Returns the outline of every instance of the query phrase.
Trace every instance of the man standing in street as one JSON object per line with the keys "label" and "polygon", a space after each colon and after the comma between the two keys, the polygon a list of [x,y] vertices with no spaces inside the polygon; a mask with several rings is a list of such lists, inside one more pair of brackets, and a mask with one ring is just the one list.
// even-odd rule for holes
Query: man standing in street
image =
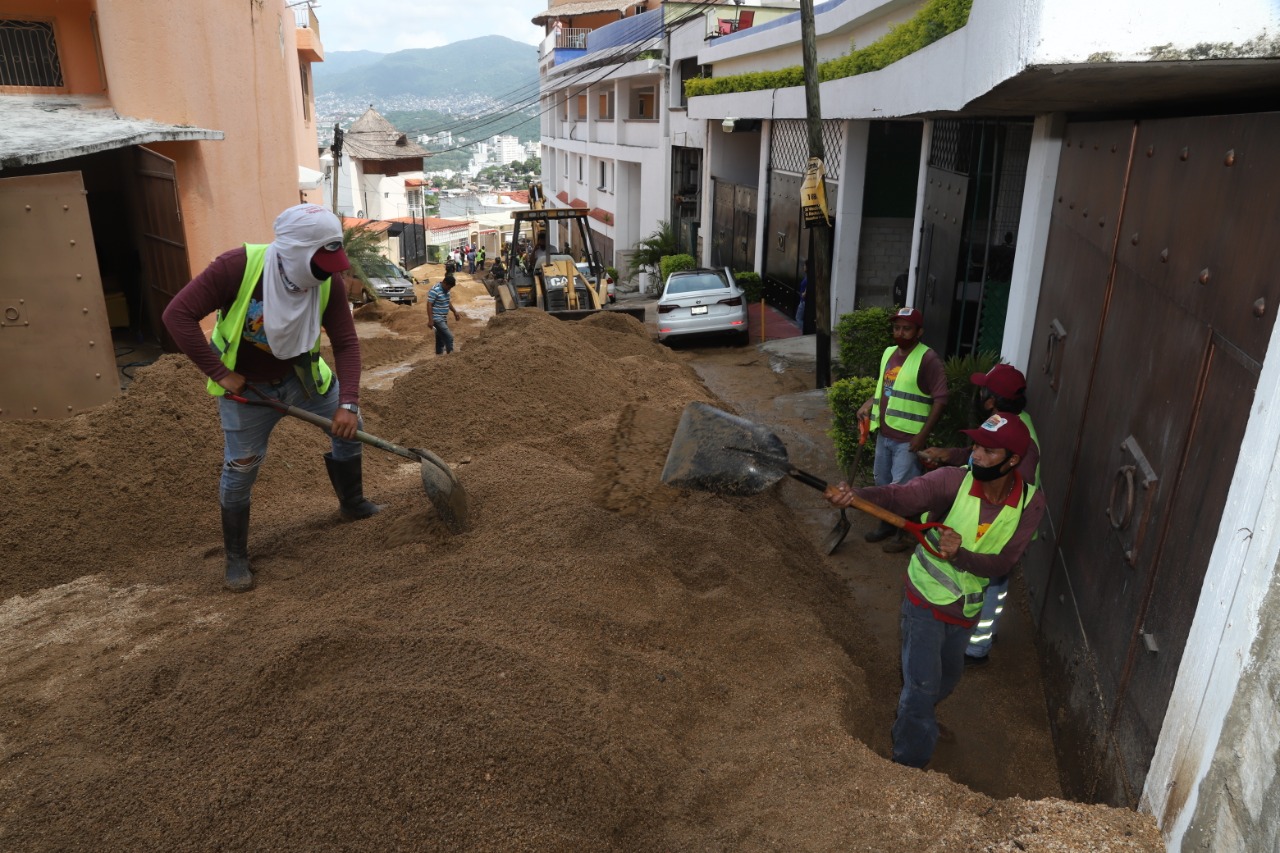
{"label": "man standing in street", "polygon": [[476,266],[479,271],[484,272],[486,261],[486,251],[483,244],[476,249]]}
{"label": "man standing in street", "polygon": [[437,355],[452,353],[454,348],[454,337],[448,326],[448,315],[451,310],[456,320],[460,316],[452,305],[450,292],[457,282],[452,274],[446,274],[441,282],[430,289],[427,294],[428,306],[435,334],[435,351]]}
{"label": "man standing in street", "polygon": [[901,660],[903,683],[893,727],[893,761],[922,769],[931,759],[939,731],[934,707],[951,693],[963,674],[965,649],[982,608],[988,578],[1006,576],[1025,552],[1045,508],[1043,495],[1019,474],[1017,468],[1030,443],[1029,431],[1016,414],[996,412],[977,428],[963,431],[973,442],[970,468],[943,467],[903,484],[853,489],[843,482],[828,500],[837,507],[849,506],[855,496],[905,516],[923,513],[947,526],[945,530],[932,529],[925,535],[941,558],[918,544],[907,567],[901,611]]}
{"label": "man standing in street", "polygon": [[[870,429],[876,432],[874,471],[876,485],[903,484],[921,475],[922,469],[917,453],[925,448],[929,436],[944,409],[948,396],[944,366],[937,354],[919,340],[923,325],[922,312],[913,308],[902,308],[891,317],[891,328],[894,344],[883,352],[875,397],[866,401],[857,413],[859,420],[870,419]],[[883,521],[865,535],[866,542],[877,542],[887,539],[896,532],[894,528]],[[899,529],[895,538],[882,547],[886,552],[895,553],[909,550],[911,543]]]}
{"label": "man standing in street", "polygon": [[[255,583],[247,552],[251,491],[267,452],[270,433],[284,415],[273,407],[233,402],[226,393],[291,405],[332,420],[332,448],[323,458],[344,518],[363,519],[382,509],[364,497],[362,483],[362,447],[355,435],[361,424],[359,408],[360,349],[341,273],[350,266],[343,247],[343,229],[337,217],[320,206],[301,204],[287,209],[275,219],[272,244],[247,244],[223,253],[174,297],[163,313],[164,324],[181,350],[209,377],[206,388],[217,400],[225,442],[219,493],[226,560],[224,585],[233,592],[250,591]],[[322,327],[332,346],[337,375],[320,356]],[[216,311],[211,341],[206,339],[199,323]]]}

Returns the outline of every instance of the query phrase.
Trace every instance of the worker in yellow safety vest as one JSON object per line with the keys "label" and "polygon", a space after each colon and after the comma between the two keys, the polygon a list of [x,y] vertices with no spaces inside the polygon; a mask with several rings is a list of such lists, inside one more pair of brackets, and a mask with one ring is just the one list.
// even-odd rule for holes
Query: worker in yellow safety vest
{"label": "worker in yellow safety vest", "polygon": [[[356,435],[362,423],[359,410],[360,348],[341,273],[351,266],[344,249],[342,222],[321,206],[302,204],[285,209],[274,221],[274,241],[269,244],[246,244],[223,253],[175,296],[164,311],[163,322],[178,346],[207,377],[206,390],[216,397],[225,441],[219,493],[226,562],[223,586],[236,593],[253,589],[256,580],[247,555],[251,490],[266,456],[270,434],[282,416],[281,407],[292,406],[331,420],[331,449],[323,458],[344,519],[363,519],[377,513],[381,508],[363,496],[362,447]],[[335,364],[332,370],[320,355],[322,328],[330,342]],[[206,340],[200,324],[204,317],[217,312],[211,340]],[[248,404],[227,398],[229,394],[248,400]]]}
{"label": "worker in yellow safety vest", "polygon": [[[875,483],[879,486],[910,481],[923,472],[917,453],[923,449],[946,404],[948,393],[943,362],[935,352],[919,340],[923,327],[923,315],[918,308],[901,308],[891,317],[891,324],[894,346],[886,348],[882,356],[875,396],[864,403],[857,413],[859,420],[870,420],[870,430],[876,433],[874,464]],[[896,532],[892,526],[882,522],[863,537],[869,542],[881,542]],[[897,536],[881,547],[891,553],[906,551],[911,547],[911,542],[898,531]]]}
{"label": "worker in yellow safety vest", "polygon": [[[1038,435],[1030,416],[1026,411],[1026,380],[1024,374],[1012,365],[998,363],[986,373],[973,373],[970,382],[979,388],[980,421],[995,411],[1015,413],[1028,429],[1030,442],[1018,469],[1024,480],[1040,488],[1040,449]],[[978,666],[987,663],[1004,609],[1010,580],[1007,575],[1001,578],[993,578],[987,587],[982,610],[965,653],[965,666]],[[968,447],[927,448],[919,454],[926,467],[941,465],[963,466],[968,463],[970,452]]]}
{"label": "worker in yellow safety vest", "polygon": [[968,468],[943,467],[908,482],[854,490],[843,482],[828,500],[837,507],[851,506],[855,496],[904,516],[922,513],[948,526],[940,533],[933,529],[926,535],[941,558],[918,545],[908,564],[901,610],[901,659],[903,682],[893,729],[893,760],[912,767],[924,767],[930,760],[940,732],[934,707],[951,693],[963,674],[965,649],[980,613],[989,578],[1006,576],[1023,554],[1045,508],[1042,493],[1018,473],[1018,467],[1029,446],[1031,437],[1025,424],[1013,413],[996,412],[977,428],[963,431],[972,441],[972,462]]}

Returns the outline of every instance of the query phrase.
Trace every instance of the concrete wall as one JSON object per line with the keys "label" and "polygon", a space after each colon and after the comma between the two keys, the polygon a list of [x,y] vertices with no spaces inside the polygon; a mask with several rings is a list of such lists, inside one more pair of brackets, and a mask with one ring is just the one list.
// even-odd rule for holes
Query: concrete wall
{"label": "concrete wall", "polygon": [[911,252],[914,219],[910,218],[869,218],[862,219],[862,233],[857,268],[857,296],[859,307],[875,305],[888,307],[892,304],[892,289],[895,278],[899,275],[907,272],[911,262]]}

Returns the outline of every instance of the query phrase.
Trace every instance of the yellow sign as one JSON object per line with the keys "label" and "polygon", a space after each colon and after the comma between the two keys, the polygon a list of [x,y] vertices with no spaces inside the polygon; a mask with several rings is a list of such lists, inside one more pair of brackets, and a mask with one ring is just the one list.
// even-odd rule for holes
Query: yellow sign
{"label": "yellow sign", "polygon": [[801,200],[805,228],[820,224],[829,227],[831,223],[825,195],[824,171],[822,161],[818,158],[810,158],[801,189]]}

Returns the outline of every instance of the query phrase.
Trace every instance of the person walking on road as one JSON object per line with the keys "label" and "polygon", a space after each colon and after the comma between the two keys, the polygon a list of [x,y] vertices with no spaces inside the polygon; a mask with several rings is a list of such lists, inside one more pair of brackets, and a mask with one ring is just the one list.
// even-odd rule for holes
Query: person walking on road
{"label": "person walking on road", "polygon": [[[925,448],[929,436],[944,409],[948,396],[944,365],[936,353],[919,340],[923,325],[923,314],[915,308],[902,308],[891,317],[891,328],[894,344],[883,352],[875,397],[866,401],[856,414],[859,420],[870,419],[870,429],[876,433],[874,476],[876,485],[903,484],[921,475],[922,469],[917,453]],[[877,527],[865,534],[865,540],[873,543],[887,539],[896,532],[893,526],[881,521]],[[882,547],[886,552],[895,553],[908,550],[912,543],[897,529],[897,536]]]}
{"label": "person walking on road", "polygon": [[[343,229],[337,217],[321,206],[302,204],[285,209],[275,220],[272,244],[247,244],[223,253],[175,296],[163,313],[163,322],[179,347],[207,376],[206,391],[216,397],[225,441],[219,493],[226,560],[224,585],[235,593],[252,589],[255,581],[247,550],[251,491],[267,451],[270,434],[283,415],[274,408],[237,403],[225,398],[227,393],[288,404],[332,420],[331,449],[323,458],[344,518],[363,519],[382,509],[363,496],[362,447],[355,434],[361,425],[359,405],[360,350],[341,272],[351,266],[342,245]],[[337,375],[320,356],[322,327],[332,347]],[[206,340],[200,321],[216,311],[211,341]]]}
{"label": "person walking on road", "polygon": [[456,284],[454,276],[446,274],[441,282],[430,289],[427,294],[428,306],[435,334],[435,351],[437,355],[452,353],[454,348],[454,337],[448,326],[448,315],[451,310],[455,319],[459,319],[458,311],[452,306],[450,293]]}
{"label": "person walking on road", "polygon": [[1026,425],[1013,413],[996,412],[977,428],[961,431],[973,441],[970,468],[943,467],[905,483],[855,489],[842,482],[829,500],[836,507],[850,506],[854,495],[903,516],[923,513],[946,524],[947,530],[930,529],[925,536],[942,556],[938,558],[918,544],[908,564],[901,608],[901,660],[903,683],[893,727],[893,761],[922,769],[931,759],[939,733],[934,707],[951,693],[963,674],[965,650],[981,610],[989,578],[1006,576],[1024,553],[1044,511],[1045,501],[1040,491],[1017,472],[1031,441]]}
{"label": "person walking on road", "polygon": [[476,267],[483,273],[485,269],[486,259],[486,251],[483,244],[476,249]]}

